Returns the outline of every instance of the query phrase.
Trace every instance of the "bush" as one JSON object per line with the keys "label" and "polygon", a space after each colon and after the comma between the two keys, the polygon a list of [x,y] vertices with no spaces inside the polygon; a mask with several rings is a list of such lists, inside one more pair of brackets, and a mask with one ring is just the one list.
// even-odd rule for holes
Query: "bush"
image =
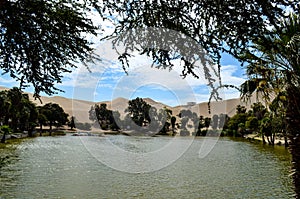
{"label": "bush", "polygon": [[8,125],[4,125],[0,127],[0,132],[2,133],[9,134],[11,131],[10,127]]}
{"label": "bush", "polygon": [[187,129],[183,129],[181,130],[180,131],[180,136],[189,136],[190,134],[190,133]]}
{"label": "bush", "polygon": [[93,126],[89,123],[76,123],[76,128],[82,130],[89,130],[87,131],[91,130],[91,126]]}
{"label": "bush", "polygon": [[209,130],[204,130],[200,131],[200,133],[201,136],[206,136],[206,135],[208,131]]}

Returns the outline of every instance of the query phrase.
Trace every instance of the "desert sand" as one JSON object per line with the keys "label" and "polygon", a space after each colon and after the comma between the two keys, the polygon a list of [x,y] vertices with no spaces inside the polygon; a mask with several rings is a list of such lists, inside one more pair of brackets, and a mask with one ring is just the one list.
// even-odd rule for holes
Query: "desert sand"
{"label": "desert sand", "polygon": [[[39,106],[43,105],[50,102],[59,104],[70,116],[74,116],[78,122],[84,122],[92,123],[89,119],[89,111],[92,105],[96,103],[99,104],[103,103],[107,104],[107,108],[110,109],[119,111],[122,118],[125,114],[124,110],[128,107],[128,99],[122,98],[117,98],[111,101],[98,102],[94,102],[75,99],[71,99],[63,97],[57,96],[51,96],[47,97],[42,95],[40,99],[34,99],[32,93],[27,93],[30,99]],[[194,112],[205,117],[210,117],[214,114],[220,114],[222,113],[227,114],[230,116],[234,115],[236,106],[240,104],[250,108],[252,102],[256,102],[256,98],[252,97],[248,103],[242,102],[240,98],[224,100],[225,101],[213,102],[211,104],[211,113],[209,113],[208,108],[208,103],[206,102],[201,103],[190,106],[188,105],[183,105],[172,107],[162,103],[156,101],[150,98],[143,98],[147,103],[156,108],[159,109],[166,107],[172,111],[173,115],[178,115],[181,110],[185,109],[189,109]],[[6,90],[7,88],[0,87],[0,90]]]}

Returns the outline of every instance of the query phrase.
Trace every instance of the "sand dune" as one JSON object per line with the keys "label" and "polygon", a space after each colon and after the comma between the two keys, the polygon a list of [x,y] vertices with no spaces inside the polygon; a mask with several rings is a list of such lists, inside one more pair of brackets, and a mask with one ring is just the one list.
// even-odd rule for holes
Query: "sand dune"
{"label": "sand dune", "polygon": [[[103,103],[107,104],[107,108],[110,109],[116,110],[120,112],[121,116],[124,116],[124,111],[128,105],[128,99],[122,98],[117,98],[111,101],[98,102],[94,102],[74,99],[70,99],[58,96],[48,97],[42,96],[41,98],[42,104],[38,99],[34,99],[33,94],[29,93],[28,94],[31,100],[39,106],[50,102],[59,104],[65,111],[67,113],[71,116],[75,116],[79,122],[91,122],[89,119],[89,111],[92,105],[96,103],[99,104]],[[150,98],[144,98],[145,101],[156,108],[159,109],[166,107],[172,110],[173,115],[178,115],[181,110],[185,109],[189,109],[193,112],[197,113],[198,115],[202,115],[206,117],[210,117],[214,114],[226,113],[230,116],[234,115],[236,106],[240,104],[250,109],[251,103],[245,103],[241,102],[240,98],[235,99],[231,99],[218,102],[211,102],[211,112],[209,115],[208,108],[208,103],[206,102],[197,104],[192,106],[184,105],[173,107],[164,104],[156,101]],[[252,97],[250,102],[256,102],[255,97]],[[0,87],[0,90],[4,90],[7,88]]]}

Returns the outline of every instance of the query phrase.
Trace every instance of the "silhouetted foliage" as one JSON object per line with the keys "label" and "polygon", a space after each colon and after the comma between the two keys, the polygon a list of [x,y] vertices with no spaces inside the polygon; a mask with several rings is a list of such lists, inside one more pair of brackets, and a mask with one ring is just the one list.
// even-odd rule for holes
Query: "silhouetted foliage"
{"label": "silhouetted foliage", "polygon": [[15,87],[12,89],[0,92],[0,105],[1,109],[0,114],[0,124],[4,125],[8,125],[14,132],[19,131],[28,131],[30,135],[35,127],[36,126],[36,122],[38,115],[35,104],[32,103],[29,99],[28,95],[23,93],[20,89],[19,89]]}
{"label": "silhouetted foliage", "polygon": [[118,130],[120,129],[119,125],[121,124],[120,121],[120,113],[116,111],[108,110],[107,108],[107,104],[102,103],[101,105],[96,104],[93,106],[91,108],[89,112],[89,119],[95,122],[99,123],[101,129],[106,130],[110,129],[113,130]]}
{"label": "silhouetted foliage", "polygon": [[75,122],[75,118],[76,117],[72,116],[70,122],[69,121],[69,126],[71,129],[72,131],[74,127],[75,129],[76,127]]}
{"label": "silhouetted foliage", "polygon": [[76,128],[80,130],[90,131],[92,126],[91,124],[87,123],[76,122]]}
{"label": "silhouetted foliage", "polygon": [[83,33],[88,34],[96,34],[97,27],[93,26],[92,21],[88,19],[86,7],[81,2],[62,0],[58,2],[54,0],[18,0],[14,1],[10,0],[5,0],[0,2],[0,69],[9,74],[11,77],[20,82],[20,87],[23,88],[31,84],[34,88],[36,97],[41,92],[48,94],[52,94],[62,90],[55,87],[55,83],[61,83],[63,73],[72,71],[78,61],[84,62],[90,60],[94,56],[89,42]]}
{"label": "silhouetted foliage", "polygon": [[128,103],[128,107],[125,112],[129,113],[130,115],[130,116],[135,123],[136,125],[141,126],[141,127],[145,125],[145,123],[149,123],[151,122],[149,112],[151,106],[147,103],[141,98],[137,97],[138,98],[129,101]]}
{"label": "silhouetted foliage", "polygon": [[48,122],[46,123],[49,125],[50,129],[50,136],[51,134],[52,128],[55,124],[56,127],[59,127],[66,124],[68,121],[68,114],[64,112],[63,108],[57,104],[53,103],[48,103],[43,106],[44,111],[43,113],[46,117]]}

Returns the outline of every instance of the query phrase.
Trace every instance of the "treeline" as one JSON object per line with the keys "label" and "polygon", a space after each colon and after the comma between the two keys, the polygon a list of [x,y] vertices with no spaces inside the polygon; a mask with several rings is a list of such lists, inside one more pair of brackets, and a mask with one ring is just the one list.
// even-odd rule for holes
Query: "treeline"
{"label": "treeline", "polygon": [[[178,115],[173,115],[172,111],[166,107],[158,110],[150,105],[141,98],[137,98],[132,100],[129,100],[127,109],[125,111],[125,116],[121,119],[119,111],[108,110],[106,104],[96,104],[92,106],[89,112],[89,119],[93,121],[103,130],[112,130],[116,131],[121,129],[124,130],[134,130],[142,132],[147,132],[164,135],[175,135],[178,133],[182,136],[188,136],[192,135],[201,136],[205,136],[209,129],[218,130],[216,129],[221,129],[225,122],[226,115],[222,114],[218,117],[217,115],[212,118],[201,116],[199,117],[196,113],[189,110],[181,110]],[[216,132],[209,135],[219,135],[220,131]]]}
{"label": "treeline", "polygon": [[248,110],[243,106],[238,105],[236,109],[236,114],[230,118],[227,119],[225,125],[224,123],[223,132],[224,134],[230,136],[243,136],[246,134],[256,134],[262,137],[263,143],[267,142],[271,145],[275,144],[275,136],[283,137],[285,146],[289,145],[286,132],[286,126],[285,113],[284,109],[280,109],[281,106],[278,106],[278,100],[281,100],[281,103],[284,99],[282,98],[280,99],[276,99],[269,105],[269,110],[260,102],[252,104],[250,110]]}
{"label": "treeline", "polygon": [[89,119],[95,122],[101,129],[106,130],[110,130],[117,131],[121,129],[124,130],[134,130],[138,131],[142,133],[149,132],[153,132],[161,134],[167,134],[171,129],[175,134],[175,126],[176,118],[172,115],[172,111],[166,108],[158,110],[150,105],[141,98],[136,98],[128,102],[128,106],[124,113],[126,113],[125,117],[121,119],[121,115],[118,111],[108,110],[106,104],[96,104],[92,106],[89,112]]}
{"label": "treeline", "polygon": [[274,145],[276,136],[281,136],[285,138],[285,144],[288,144],[285,130],[286,126],[284,118],[285,117],[284,112],[279,112],[278,100],[275,99],[270,106],[269,110],[260,102],[252,104],[251,108],[247,111],[246,107],[239,105],[236,108],[236,114],[230,118],[227,114],[216,114],[211,117],[198,116],[196,113],[188,109],[181,110],[178,115],[173,115],[171,110],[165,107],[158,110],[150,105],[141,98],[135,98],[137,99],[129,100],[127,109],[125,111],[125,116],[121,119],[119,111],[108,110],[107,105],[105,104],[96,104],[92,106],[89,112],[89,118],[103,130],[108,130],[117,131],[121,129],[126,130],[148,131],[164,135],[175,135],[178,133],[182,136],[227,136],[242,137],[248,134],[256,134],[262,136],[263,142]]}
{"label": "treeline", "polygon": [[46,125],[49,126],[50,136],[53,126],[58,127],[64,125],[69,122],[68,118],[68,114],[64,112],[63,108],[57,104],[53,103],[48,103],[42,106],[37,106],[33,102],[29,100],[29,95],[24,93],[19,89],[15,87],[9,90],[5,90],[0,92],[0,129],[3,133],[2,140],[3,143],[5,140],[5,135],[10,132],[18,133],[19,132],[28,132],[28,136],[32,136],[37,127],[40,127],[40,131],[42,131],[42,127]]}

